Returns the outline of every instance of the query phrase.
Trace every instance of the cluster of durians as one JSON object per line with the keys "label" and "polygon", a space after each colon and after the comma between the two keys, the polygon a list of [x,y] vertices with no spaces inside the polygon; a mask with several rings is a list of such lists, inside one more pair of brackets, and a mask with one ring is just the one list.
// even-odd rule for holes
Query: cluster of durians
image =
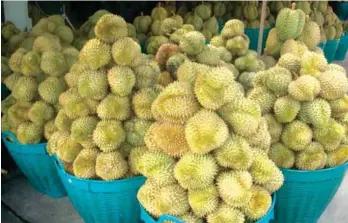
{"label": "cluster of durians", "polygon": [[[10,57],[8,61],[8,65],[12,72],[4,81],[7,88],[11,90],[11,94],[2,102],[2,131],[10,131],[16,135],[20,143],[25,144],[35,144],[49,139],[53,132],[57,130],[54,124],[54,119],[58,109],[59,109],[58,100],[59,95],[65,90],[66,86],[62,77],[69,69],[76,60],[79,52],[75,48],[70,45],[74,38],[72,30],[66,26],[63,18],[58,15],[54,15],[47,18],[42,19],[34,26],[30,35],[26,38],[19,42],[18,48]],[[13,35],[12,39],[18,37]]]}
{"label": "cluster of durians", "polygon": [[[131,150],[129,157],[132,171],[146,176],[147,181],[140,189],[137,196],[141,204],[150,214],[156,218],[164,214],[176,216],[185,222],[196,223],[206,221],[210,223],[244,222],[248,219],[255,220],[262,218],[270,208],[272,201],[271,194],[279,189],[283,183],[283,175],[272,160],[267,156],[271,143],[271,139],[266,118],[262,117],[261,109],[257,102],[245,98],[243,89],[235,80],[235,70],[225,64],[232,64],[232,52],[222,46],[205,45],[204,35],[196,31],[192,31],[183,35],[178,44],[163,44],[155,56],[162,69],[169,73],[170,77],[164,89],[156,96],[151,95],[146,97],[147,104],[141,108],[146,109],[155,122],[148,129],[144,138],[145,146],[138,147]],[[229,37],[221,37],[220,41],[225,43],[241,35],[240,30],[244,26],[242,22],[233,20],[227,23],[224,33]],[[234,51],[235,55],[247,55],[249,43],[245,43],[247,50],[241,49]]]}
{"label": "cluster of durians", "polygon": [[337,64],[328,64],[323,54],[306,50],[301,56],[291,51],[281,56],[276,66],[264,71],[259,72],[254,76],[253,81],[254,88],[248,95],[249,99],[259,103],[262,113],[267,120],[269,125],[269,129],[272,139],[272,145],[268,156],[276,163],[278,167],[287,168],[294,168],[302,170],[315,170],[327,167],[333,167],[344,163],[348,160],[347,129],[348,106],[346,93],[348,89],[348,82],[345,69]]}
{"label": "cluster of durians", "polygon": [[59,96],[59,102],[60,108],[54,122],[58,130],[52,136],[48,142],[47,147],[49,154],[56,154],[63,164],[66,170],[77,177],[87,179],[115,180],[133,176],[137,174],[128,166],[128,156],[133,147],[144,145],[144,136],[146,131],[152,123],[150,116],[143,108],[148,102],[148,97],[155,97],[162,88],[156,85],[160,70],[155,60],[150,57],[141,54],[141,50],[139,44],[129,37],[127,25],[123,18],[113,14],[108,13],[100,17],[94,28],[95,38],[88,40],[83,47],[79,54],[78,60],[64,77],[68,89]]}

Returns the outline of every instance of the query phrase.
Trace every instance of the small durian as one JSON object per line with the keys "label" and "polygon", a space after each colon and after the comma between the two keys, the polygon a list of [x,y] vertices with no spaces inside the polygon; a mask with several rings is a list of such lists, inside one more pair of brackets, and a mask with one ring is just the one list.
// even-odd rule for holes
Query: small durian
{"label": "small durian", "polygon": [[120,121],[124,121],[130,117],[130,113],[131,107],[130,102],[128,97],[122,97],[114,94],[110,94],[104,98],[99,104],[97,107],[97,113],[99,118],[106,120],[115,119]]}
{"label": "small durian", "polygon": [[292,74],[286,69],[281,67],[275,66],[277,67],[273,67],[266,71],[267,73],[266,80],[265,78],[265,83],[268,89],[272,91],[275,95],[279,96],[283,96],[287,95],[288,91],[288,87],[292,80]]}
{"label": "small durian", "polygon": [[268,153],[269,158],[280,168],[292,168],[294,164],[295,160],[295,155],[294,151],[293,151],[280,142],[279,142],[272,144]]}
{"label": "small durian", "polygon": [[59,100],[59,96],[65,91],[66,86],[63,79],[61,78],[52,77],[48,77],[48,78],[39,84],[38,88],[38,92],[42,99],[48,103],[53,104],[57,104]]}
{"label": "small durian", "polygon": [[253,152],[250,147],[249,143],[242,137],[237,135],[232,135],[226,142],[223,146],[214,151],[215,157],[219,165],[237,170],[247,170],[251,165],[253,161]]}
{"label": "small durian", "polygon": [[319,81],[321,89],[320,94],[321,97],[328,100],[333,100],[338,99],[344,96],[348,90],[348,81],[346,76],[341,73],[337,71],[327,71],[318,75],[317,77]]}
{"label": "small durian", "polygon": [[[198,154],[205,154],[215,149],[216,149],[224,144],[228,137],[228,128],[224,121],[216,114],[208,110],[201,110],[188,120],[185,129],[185,134],[187,142],[192,152]],[[204,120],[204,122],[201,121]]]}
{"label": "small durian", "polygon": [[314,77],[310,75],[303,75],[296,79],[297,80],[291,82],[288,87],[288,92],[290,96],[294,99],[298,101],[312,101],[320,92],[320,84],[318,80]]}
{"label": "small durian", "polygon": [[126,174],[128,170],[128,166],[127,163],[119,151],[114,151],[112,152],[105,152],[99,153],[96,159],[96,166],[95,164],[96,175],[102,179],[108,181],[116,180],[125,177]]}
{"label": "small durian", "polygon": [[279,170],[275,163],[269,158],[268,158],[267,154],[262,151],[254,154],[254,160],[249,170],[250,173],[252,177],[254,183],[259,184],[263,184],[267,182],[273,178]]}
{"label": "small durian", "polygon": [[172,184],[176,182],[174,176],[174,172],[175,160],[171,157],[161,152],[152,152],[148,151],[142,155],[137,166],[138,171],[143,175],[149,180],[155,183],[160,186],[163,186]]}
{"label": "small durian", "polygon": [[305,118],[306,122],[310,123],[311,124],[315,127],[319,128],[326,125],[329,121],[331,116],[331,109],[330,105],[326,100],[319,98],[317,98],[310,102],[304,102],[302,105],[300,112],[302,118]]}
{"label": "small durian", "polygon": [[112,14],[104,14],[98,21],[95,26],[94,31],[97,38],[104,41],[108,43],[112,43],[124,37],[128,37],[128,31],[127,24],[123,18],[119,16]]}
{"label": "small durian", "polygon": [[243,213],[239,210],[230,206],[225,203],[222,203],[217,210],[207,216],[207,223],[220,223],[224,222],[243,223],[245,222],[245,217]]}
{"label": "small durian", "polygon": [[99,154],[99,153],[98,149],[94,148],[90,148],[92,149],[83,149],[77,156],[73,163],[73,171],[75,176],[79,178],[86,179],[92,179],[96,177],[96,161]]}
{"label": "small durian", "polygon": [[336,149],[340,144],[343,138],[345,133],[345,129],[340,123],[333,119],[330,119],[327,123],[326,125],[322,126],[319,128],[314,128],[314,139],[318,142],[324,147],[325,151],[332,151]]}
{"label": "small durian", "polygon": [[302,170],[314,170],[322,168],[325,166],[326,162],[327,156],[322,145],[321,145],[317,142],[313,142],[307,146],[304,150],[299,152],[296,156],[295,166],[299,169]]}
{"label": "small durian", "polygon": [[126,137],[126,133],[122,126],[121,122],[113,120],[104,120],[106,121],[101,121],[99,122],[94,130],[93,135],[93,140],[96,145],[104,152],[108,152],[116,150],[125,139]]}
{"label": "small durian", "polygon": [[49,155],[51,155],[55,154],[57,150],[61,148],[62,144],[69,138],[69,134],[68,132],[60,131],[56,131],[56,132],[52,134],[52,135],[48,141],[46,149]]}
{"label": "small durian", "polygon": [[39,126],[42,126],[48,121],[54,118],[55,112],[53,107],[49,104],[45,102],[40,100],[35,102],[28,112],[28,116],[31,122],[32,121],[35,125]]}
{"label": "small durian", "polygon": [[296,120],[284,126],[283,132],[281,136],[281,139],[285,146],[295,151],[299,151],[304,150],[307,145],[312,141],[313,133],[310,127],[305,123],[301,121],[297,120]]}
{"label": "small durian", "polygon": [[92,136],[95,128],[99,121],[97,117],[93,116],[87,116],[85,117],[81,117],[74,120],[71,125],[71,135],[72,139],[73,139],[80,143],[87,141],[93,146]]}
{"label": "small durian", "polygon": [[40,142],[41,142],[43,135],[43,128],[34,124],[35,123],[28,122],[24,122],[20,124],[19,125],[16,132],[16,133],[18,140],[21,144],[36,144]]}
{"label": "small durian", "polygon": [[124,66],[126,66],[131,65],[135,58],[140,56],[141,54],[141,49],[138,43],[133,40],[133,39],[129,37],[125,37],[116,41],[112,46],[111,52],[113,60],[119,65]]}
{"label": "small durian", "polygon": [[281,188],[284,183],[284,177],[281,171],[279,170],[277,170],[275,176],[273,176],[270,180],[263,184],[261,186],[267,190],[272,194],[273,193],[277,191]]}
{"label": "small durian", "polygon": [[[252,194],[250,190],[252,186],[253,179],[249,172],[245,171],[231,171],[227,172],[222,172],[217,178],[217,183],[219,194],[223,201],[227,203],[229,206],[237,208],[247,205],[251,198]],[[230,189],[233,188],[233,190]]]}
{"label": "small durian", "polygon": [[247,97],[252,100],[259,104],[262,114],[265,114],[271,111],[272,107],[273,108],[276,101],[276,96],[270,91],[267,88],[263,87],[256,87],[251,90]]}
{"label": "small durian", "polygon": [[191,190],[199,189],[203,189],[208,187],[213,184],[216,175],[218,170],[218,166],[213,156],[209,155],[195,155],[186,155],[181,158],[176,164],[174,168],[174,174],[175,178],[183,188]]}
{"label": "small durian", "polygon": [[79,95],[83,98],[91,98],[97,100],[99,100],[104,99],[108,92],[108,79],[107,75],[105,71],[88,71],[79,76],[79,77],[77,85]]}
{"label": "small durian", "polygon": [[57,142],[60,143],[56,145],[60,145],[59,146],[56,151],[57,157],[61,160],[68,163],[72,163],[83,148],[83,147],[69,136],[67,137],[61,136],[62,138],[59,137],[58,140],[63,140],[63,142]]}
{"label": "small durian", "polygon": [[107,44],[95,38],[96,39],[91,39],[87,41],[83,47],[80,52],[79,59],[82,63],[87,64],[89,65],[91,69],[96,70],[110,63],[112,58],[111,55],[111,49],[110,45]]}
{"label": "small durian", "polygon": [[196,31],[192,31],[183,35],[183,37],[180,41],[180,46],[181,50],[187,54],[192,56],[197,55],[202,52],[205,44],[205,39],[202,33]]}
{"label": "small durian", "polygon": [[267,114],[263,116],[267,122],[268,128],[268,132],[270,133],[271,137],[271,143],[275,143],[279,141],[280,139],[281,134],[283,129],[283,125],[277,121],[277,120],[273,114],[267,113],[269,114]]}
{"label": "small durian", "polygon": [[215,211],[218,207],[219,201],[219,195],[217,190],[215,186],[214,187],[213,185],[203,189],[191,190],[188,191],[188,199],[190,207],[191,207],[194,214],[199,217],[203,217],[208,215]]}
{"label": "small durian", "polygon": [[132,91],[133,87],[135,84],[135,77],[134,73],[130,68],[123,66],[115,66],[108,71],[108,80],[110,87],[112,93],[117,94],[121,96],[125,96],[129,95]]}
{"label": "small durian", "polygon": [[288,96],[283,96],[285,97],[278,98],[275,103],[273,108],[275,116],[276,117],[278,122],[283,123],[289,123],[293,121],[295,119],[301,108],[301,106],[300,102],[297,101]]}
{"label": "small durian", "polygon": [[346,145],[340,145],[338,148],[333,151],[327,153],[327,160],[326,165],[329,167],[333,167],[346,163],[348,159],[348,146]]}
{"label": "small durian", "polygon": [[271,206],[272,202],[272,198],[269,192],[265,189],[259,186],[254,185],[251,189],[251,197],[250,201],[246,206],[242,208],[242,210],[247,218],[250,219],[255,220],[260,219],[264,216],[265,216]]}
{"label": "small durian", "polygon": [[58,128],[55,126],[54,121],[55,120],[51,120],[47,122],[46,123],[44,126],[44,136],[47,141],[49,140],[54,133],[58,131]]}
{"label": "small durian", "polygon": [[126,142],[134,146],[141,146],[145,145],[144,138],[146,132],[151,125],[152,123],[151,121],[143,120],[138,118],[134,118],[130,120],[129,120],[124,123],[124,128],[126,132]]}
{"label": "small durian", "polygon": [[73,120],[68,117],[63,110],[59,110],[59,111],[56,116],[55,120],[55,124],[59,130],[60,131],[70,131]]}
{"label": "small durian", "polygon": [[36,76],[42,72],[40,67],[41,57],[39,53],[32,51],[31,51],[26,54],[26,55],[22,57],[21,65],[21,69],[20,71],[23,75],[30,76]]}
{"label": "small durian", "polygon": [[58,77],[64,74],[68,71],[68,66],[63,53],[62,53],[58,51],[44,51],[41,58],[41,62],[40,66],[43,72],[53,76]]}
{"label": "small durian", "polygon": [[38,85],[37,80],[31,77],[21,76],[15,84],[12,89],[12,96],[16,99],[20,101],[24,101],[29,102],[35,99],[36,96],[37,98],[38,92]]}
{"label": "small durian", "polygon": [[132,173],[137,175],[140,174],[139,165],[140,165],[140,161],[141,157],[149,150],[145,147],[147,146],[139,146],[141,147],[136,147],[132,148],[130,152],[128,157],[128,161],[129,167]]}
{"label": "small durian", "polygon": [[151,111],[151,107],[152,103],[156,98],[159,93],[160,93],[161,89],[156,87],[151,87],[153,88],[144,88],[135,93],[132,98],[132,106],[133,110],[137,117],[141,118],[142,119],[149,120],[153,119],[153,116]]}

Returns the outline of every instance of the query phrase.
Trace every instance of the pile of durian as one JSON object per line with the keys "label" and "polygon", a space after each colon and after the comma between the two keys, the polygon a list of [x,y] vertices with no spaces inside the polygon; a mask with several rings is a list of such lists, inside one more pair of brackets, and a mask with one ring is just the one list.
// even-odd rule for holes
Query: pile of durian
{"label": "pile of durian", "polygon": [[258,103],[246,98],[244,94],[244,90],[236,81],[236,68],[232,69],[232,54],[237,56],[248,56],[248,43],[241,39],[244,31],[244,25],[242,21],[232,20],[227,22],[220,38],[221,46],[205,45],[204,35],[196,31],[191,31],[183,35],[178,44],[165,44],[161,46],[156,55],[156,59],[164,72],[170,75],[163,90],[157,95],[153,94],[145,95],[143,99],[147,103],[142,106],[155,122],[150,126],[144,137],[145,145],[131,150],[129,158],[132,170],[145,176],[148,180],[140,189],[137,197],[143,207],[155,218],[165,214],[173,215],[189,223],[203,222],[214,223],[254,221],[263,217],[270,208],[272,201],[271,194],[280,188],[283,183],[283,175],[272,160],[268,158],[268,151],[270,147],[271,139],[266,118],[262,117],[261,109]]}
{"label": "pile of durian", "polygon": [[348,127],[348,102],[347,98],[348,82],[345,69],[337,64],[328,64],[325,58],[322,54],[306,50],[302,56],[291,53],[287,53],[281,56],[276,66],[264,71],[258,72],[254,77],[253,82],[254,88],[247,97],[249,99],[259,103],[262,112],[268,123],[272,140],[272,145],[268,156],[275,162],[278,167],[285,168],[293,168],[303,170],[315,170],[327,167],[333,167],[347,162],[348,158],[348,143],[347,139]]}
{"label": "pile of durian", "polygon": [[139,44],[129,37],[127,25],[123,18],[113,14],[107,13],[100,18],[94,28],[96,38],[91,39],[86,42],[79,54],[78,60],[64,77],[68,89],[59,96],[59,102],[60,108],[54,123],[58,129],[52,136],[48,142],[47,147],[49,154],[56,154],[68,172],[80,178],[91,179],[114,180],[132,176],[138,173],[132,171],[128,164],[128,157],[130,150],[135,146],[144,146],[144,136],[146,131],[152,123],[150,114],[145,109],[150,97],[155,97],[162,87],[156,85],[160,70],[155,60],[150,60],[146,55],[142,55]]}
{"label": "pile of durian", "polygon": [[[276,23],[275,28],[272,28],[267,38],[265,49],[265,54],[273,57],[278,58],[284,54],[290,52],[296,52],[297,56],[302,56],[303,52],[309,50],[319,52],[323,51],[317,46],[321,40],[320,29],[319,25],[315,22],[311,21],[301,9],[285,8],[280,11],[276,19]],[[293,8],[295,4],[293,4]]]}
{"label": "pile of durian", "polygon": [[[80,28],[76,31],[76,37],[73,43],[73,47],[74,46],[79,50],[81,50],[86,42],[90,39],[92,39],[96,37],[95,31],[95,27],[97,23],[102,16],[106,14],[112,14],[108,11],[103,9],[97,11],[92,15],[89,18],[86,22],[82,24]],[[138,42],[136,38],[136,30],[134,25],[127,22],[128,36],[133,38],[134,40]]]}
{"label": "pile of durian", "polygon": [[74,38],[72,30],[66,26],[62,17],[58,15],[54,15],[47,18],[42,19],[32,28],[32,34],[24,33],[27,37],[19,41],[21,33],[12,37],[9,42],[9,47],[14,38],[18,41],[18,49],[9,57],[8,64],[12,72],[3,82],[12,93],[2,102],[2,131],[10,131],[16,135],[20,143],[25,144],[35,144],[49,139],[53,133],[57,130],[54,123],[54,119],[59,108],[58,99],[59,95],[64,91],[66,87],[62,76],[68,71],[77,58],[79,52],[75,48],[70,45]]}

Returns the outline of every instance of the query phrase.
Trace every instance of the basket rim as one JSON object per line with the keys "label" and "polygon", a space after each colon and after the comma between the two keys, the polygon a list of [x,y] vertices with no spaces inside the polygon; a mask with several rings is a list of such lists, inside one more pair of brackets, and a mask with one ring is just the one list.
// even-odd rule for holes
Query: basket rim
{"label": "basket rim", "polygon": [[333,167],[327,168],[316,170],[301,170],[285,168],[280,168],[282,171],[294,173],[308,173],[308,174],[312,173],[316,173],[332,171],[333,170],[342,168],[347,165],[348,165],[348,161],[346,161],[346,162],[340,165]]}
{"label": "basket rim", "polygon": [[[34,144],[23,144],[19,142],[16,135],[9,131],[3,131],[5,132],[1,132],[1,137],[4,141],[5,142],[11,144],[13,144],[23,146],[31,147],[36,146],[34,147],[39,146],[46,146],[47,144],[47,142],[43,142]],[[14,137],[15,141],[12,141],[6,140],[7,135],[8,136]]]}

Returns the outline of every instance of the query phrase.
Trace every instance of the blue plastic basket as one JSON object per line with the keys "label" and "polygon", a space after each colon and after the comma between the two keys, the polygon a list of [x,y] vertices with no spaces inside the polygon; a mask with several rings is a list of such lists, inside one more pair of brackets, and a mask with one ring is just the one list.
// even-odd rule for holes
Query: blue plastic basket
{"label": "blue plastic basket", "polygon": [[10,94],[10,90],[7,88],[5,84],[1,83],[1,100],[3,100]]}
{"label": "blue plastic basket", "polygon": [[324,48],[324,53],[326,58],[328,62],[329,63],[333,62],[335,58],[335,56],[340,40],[341,39],[336,39],[338,40],[327,40],[327,41]]}
{"label": "blue plastic basket", "polygon": [[[176,223],[185,223],[185,222],[173,216],[169,215],[163,215],[157,220],[153,219],[153,218],[141,205],[141,220],[145,222],[146,223],[161,223],[167,220]],[[276,194],[273,194],[272,204],[270,208],[264,217],[260,219],[256,222],[254,223],[269,223],[273,220],[275,216],[274,209],[277,198],[276,199]]]}
{"label": "blue plastic basket", "polygon": [[[250,41],[250,44],[249,49],[251,49],[257,51],[258,43],[259,32],[259,28],[246,28],[245,30],[245,34],[249,37]],[[271,27],[269,28],[265,28],[263,32],[262,51],[265,47],[266,41],[269,33],[271,29]]]}
{"label": "blue plastic basket", "polygon": [[54,155],[57,170],[72,203],[77,211],[86,223],[140,223],[140,206],[137,197],[137,192],[144,183],[146,178],[140,176],[127,179],[112,181],[87,180],[74,177],[66,172],[58,158]]}
{"label": "blue plastic basket", "polygon": [[348,34],[346,31],[345,34],[341,37],[339,45],[335,55],[335,60],[338,61],[343,61],[345,60],[346,52],[347,54],[348,44]]}
{"label": "blue plastic basket", "polygon": [[325,43],[324,42],[320,42],[318,45],[318,47],[322,49],[323,51],[325,47]]}
{"label": "blue plastic basket", "polygon": [[340,20],[344,20],[343,21],[348,19],[348,2],[334,2],[333,5],[334,5],[333,9],[334,7],[334,12],[336,13]]}
{"label": "blue plastic basket", "polygon": [[55,168],[53,159],[47,154],[46,149],[46,143],[24,145],[19,143],[15,135],[7,131],[2,133],[2,139],[10,154],[19,168],[27,178],[31,185],[38,191],[51,197],[56,198],[60,198],[66,196],[66,192],[63,185],[60,180]]}
{"label": "blue plastic basket", "polygon": [[336,167],[314,171],[303,171],[286,169],[282,169],[285,181],[282,187],[277,193],[277,201],[275,210],[276,216],[276,222],[283,223],[316,223],[336,193],[344,178],[347,167],[347,163]]}

